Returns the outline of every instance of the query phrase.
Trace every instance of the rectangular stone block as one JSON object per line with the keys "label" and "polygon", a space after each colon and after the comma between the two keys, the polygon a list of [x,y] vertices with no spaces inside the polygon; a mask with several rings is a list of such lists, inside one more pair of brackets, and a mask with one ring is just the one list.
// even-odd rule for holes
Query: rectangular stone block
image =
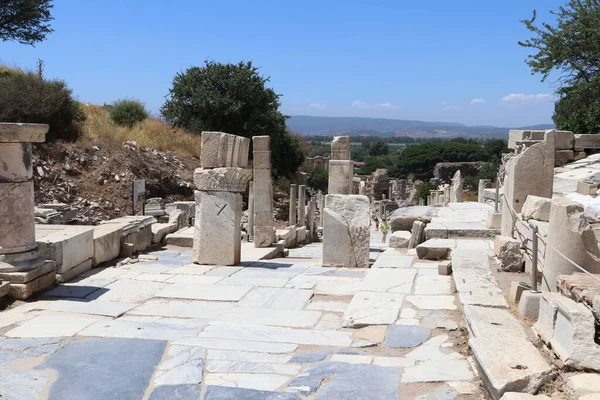
{"label": "rectangular stone block", "polygon": [[334,136],[331,146],[331,155],[330,160],[350,160],[350,136]]}
{"label": "rectangular stone block", "polygon": [[19,183],[5,182],[0,182],[0,254],[6,254],[31,250],[36,248],[34,222],[34,194],[33,181]]}
{"label": "rectangular stone block", "polygon": [[40,267],[40,270],[49,271],[46,274],[39,276],[32,280],[22,283],[11,283],[9,295],[16,299],[24,300],[30,297],[34,294],[40,291],[50,287],[56,282],[55,263],[54,261],[48,261],[44,267]]}
{"label": "rectangular stone block", "polygon": [[221,150],[221,136],[224,134],[220,132],[202,132],[201,165],[202,168],[216,168],[222,166],[222,162],[219,157]]}
{"label": "rectangular stone block", "polygon": [[262,151],[270,151],[270,137],[268,136],[254,136],[253,138],[252,136],[253,148],[253,152]]}
{"label": "rectangular stone block", "polygon": [[328,194],[341,194],[348,195],[352,193],[353,183],[353,162],[349,160],[329,160],[329,171]]}
{"label": "rectangular stone block", "polygon": [[252,170],[233,167],[207,169],[197,168],[194,172],[194,183],[197,189],[201,191],[214,191],[219,192],[223,191],[230,192],[237,192],[241,193],[246,191],[248,183],[248,181],[252,179]]}
{"label": "rectangular stone block", "polygon": [[271,152],[269,151],[256,151],[256,149],[253,153],[253,167],[255,170],[260,169],[265,169],[270,171],[271,167]]}
{"label": "rectangular stone block", "polygon": [[599,186],[597,183],[594,183],[590,182],[590,183],[583,181],[578,181],[577,184],[577,192],[584,195],[593,195],[595,196],[598,190]]}
{"label": "rectangular stone block", "polygon": [[20,143],[41,142],[45,142],[45,136],[49,129],[49,125],[45,124],[21,123],[6,123],[0,122],[0,143],[13,143],[15,142]]}
{"label": "rectangular stone block", "polygon": [[193,257],[194,263],[212,265],[235,265],[240,262],[241,254],[241,237],[240,224],[242,209],[242,198],[240,194],[229,192],[210,192],[196,191],[196,214],[194,234]]}
{"label": "rectangular stone block", "polygon": [[568,150],[572,151],[574,147],[574,140],[575,136],[573,132],[567,131],[555,131],[555,149],[558,151],[564,150]]}
{"label": "rectangular stone block", "polygon": [[258,226],[254,225],[254,239],[255,247],[263,248],[271,246],[275,240],[275,233],[274,229],[272,225],[268,226]]}
{"label": "rectangular stone block", "polygon": [[574,154],[573,150],[557,150],[555,154],[555,167],[561,167],[565,165],[574,159]]}
{"label": "rectangular stone block", "polygon": [[582,151],[588,149],[600,149],[600,135],[594,134],[575,134],[574,137],[574,151]]}
{"label": "rectangular stone block", "polygon": [[222,143],[220,149],[226,153],[219,156],[220,160],[225,163],[221,167],[233,167],[234,161],[234,156],[236,144],[236,136],[229,134],[223,134],[221,138]]}
{"label": "rectangular stone block", "polygon": [[238,144],[236,148],[237,154],[237,167],[244,168],[248,167],[248,160],[250,143],[250,139],[245,137],[237,136]]}
{"label": "rectangular stone block", "polygon": [[57,267],[57,273],[61,274],[82,263],[92,258],[94,254],[94,245],[93,241],[94,231],[94,226],[42,225],[36,225],[36,239],[42,256],[48,260],[55,260]]}
{"label": "rectangular stone block", "polygon": [[122,235],[125,224],[106,224],[94,227],[93,234],[93,245],[94,249],[93,258],[93,265],[96,266],[104,262],[109,261],[118,257],[120,252]]}
{"label": "rectangular stone block", "polygon": [[323,264],[329,266],[350,267],[369,268],[369,244],[370,234],[369,201],[367,197],[362,195],[334,195],[326,195],[325,201],[323,245]]}
{"label": "rectangular stone block", "polygon": [[92,259],[89,259],[63,273],[57,274],[56,278],[59,283],[69,282],[76,277],[92,269]]}

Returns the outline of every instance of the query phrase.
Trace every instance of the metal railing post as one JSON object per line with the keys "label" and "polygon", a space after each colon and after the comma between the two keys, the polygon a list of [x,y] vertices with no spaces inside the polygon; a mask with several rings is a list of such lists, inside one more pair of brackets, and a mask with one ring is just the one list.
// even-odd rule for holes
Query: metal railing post
{"label": "metal railing post", "polygon": [[499,192],[500,182],[499,178],[497,178],[495,196],[495,213],[498,213],[499,211]]}
{"label": "metal railing post", "polygon": [[538,277],[538,227],[535,225],[530,225],[532,230],[532,269],[531,274],[532,278],[531,287],[531,293],[538,293],[538,281],[537,283]]}

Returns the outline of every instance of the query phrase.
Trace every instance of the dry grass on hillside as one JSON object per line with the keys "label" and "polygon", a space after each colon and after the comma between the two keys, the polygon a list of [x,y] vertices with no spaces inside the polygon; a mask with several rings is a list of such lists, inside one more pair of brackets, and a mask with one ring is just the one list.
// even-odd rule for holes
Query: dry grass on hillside
{"label": "dry grass on hillside", "polygon": [[149,118],[132,128],[118,126],[111,121],[107,111],[103,107],[81,105],[86,113],[87,118],[83,126],[80,142],[97,142],[108,148],[121,148],[123,141],[136,141],[138,146],[185,155],[199,156],[201,145],[201,136],[187,133],[179,129],[170,126],[157,119]]}

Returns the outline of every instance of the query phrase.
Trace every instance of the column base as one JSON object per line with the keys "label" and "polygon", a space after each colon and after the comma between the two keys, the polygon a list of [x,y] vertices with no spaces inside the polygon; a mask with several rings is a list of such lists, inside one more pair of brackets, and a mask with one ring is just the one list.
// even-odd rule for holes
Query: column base
{"label": "column base", "polygon": [[6,254],[0,254],[0,273],[7,272],[26,272],[43,266],[46,261],[41,257],[38,248],[31,250],[22,252]]}
{"label": "column base", "polygon": [[26,271],[0,272],[0,280],[9,282],[10,284],[9,296],[20,300],[24,300],[36,293],[52,286],[56,280],[56,265],[55,261],[44,261],[42,265],[33,269]]}
{"label": "column base", "polygon": [[488,215],[486,223],[486,227],[489,229],[500,229],[502,224],[502,214],[503,213],[490,211]]}

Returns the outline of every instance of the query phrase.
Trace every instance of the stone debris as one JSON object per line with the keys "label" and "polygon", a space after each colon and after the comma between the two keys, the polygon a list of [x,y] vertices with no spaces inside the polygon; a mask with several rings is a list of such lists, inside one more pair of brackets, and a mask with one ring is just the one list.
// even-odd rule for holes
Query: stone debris
{"label": "stone debris", "polygon": [[390,248],[408,248],[410,239],[412,238],[412,233],[408,231],[396,231],[390,236],[389,245]]}
{"label": "stone debris", "polygon": [[519,272],[523,271],[523,266],[524,260],[521,251],[521,242],[511,237],[503,236],[497,236],[495,240],[495,254],[500,260],[500,270],[507,272]]}
{"label": "stone debris", "polygon": [[521,211],[521,215],[524,220],[534,219],[541,221],[549,221],[550,216],[551,200],[550,198],[546,198],[530,195],[528,195]]}

